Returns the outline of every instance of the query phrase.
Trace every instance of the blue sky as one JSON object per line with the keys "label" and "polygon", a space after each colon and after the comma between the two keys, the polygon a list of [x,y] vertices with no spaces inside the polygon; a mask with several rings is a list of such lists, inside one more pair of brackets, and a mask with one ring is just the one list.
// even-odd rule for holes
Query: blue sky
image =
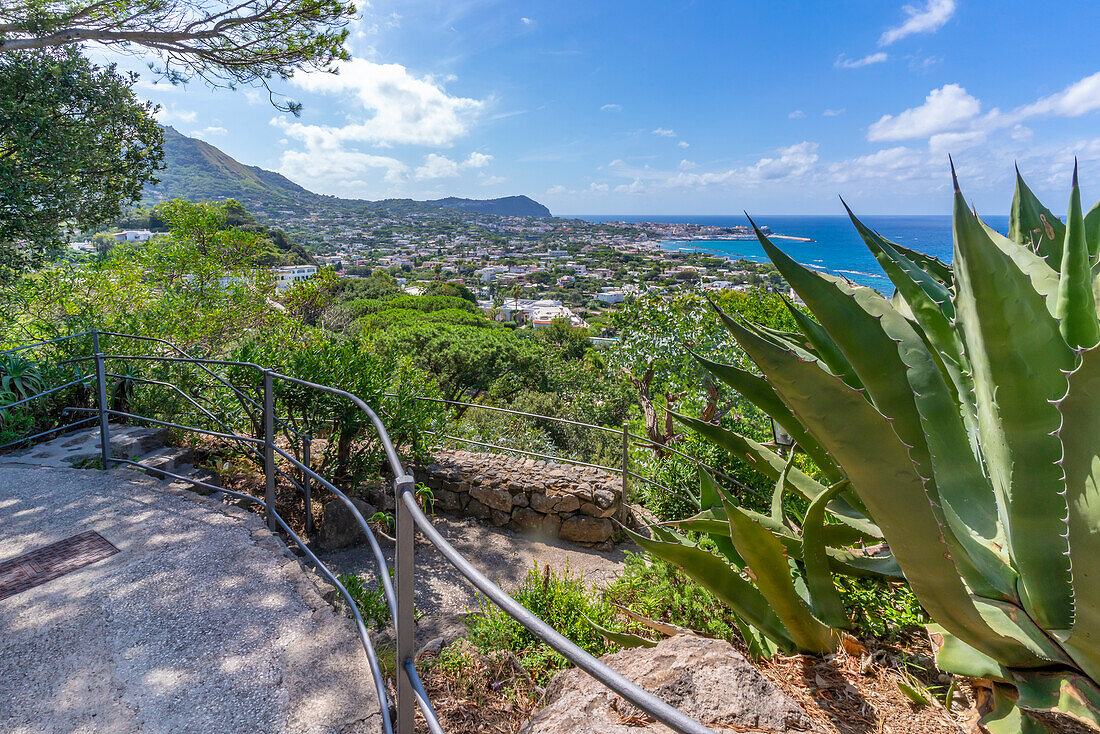
{"label": "blue sky", "polygon": [[338,75],[302,74],[274,89],[305,104],[300,119],[276,111],[257,90],[211,90],[198,83],[173,88],[143,75],[138,92],[163,106],[161,121],[209,141],[241,161],[276,171],[317,192],[362,198],[530,195],[558,213],[723,214],[748,210],[765,214],[840,213],[839,193],[861,213],[949,213],[950,195],[947,154],[954,154],[965,192],[983,212],[1006,213],[1013,186],[1013,161],[1055,211],[1064,211],[1073,159],[1079,157],[1085,196],[1100,196],[1100,56],[1096,41],[1100,4],[1070,0],[1038,6],[1035,2],[958,0],[815,2],[722,0],[500,2],[492,0],[372,0],[352,29],[353,60]]}

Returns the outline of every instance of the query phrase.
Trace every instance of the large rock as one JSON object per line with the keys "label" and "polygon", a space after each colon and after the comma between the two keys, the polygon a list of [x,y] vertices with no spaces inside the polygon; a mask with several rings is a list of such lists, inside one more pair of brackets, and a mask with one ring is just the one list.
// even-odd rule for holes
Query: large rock
{"label": "large rock", "polygon": [[[809,729],[813,723],[803,710],[762,675],[727,642],[680,635],[664,641],[652,649],[639,648],[626,650],[604,657],[602,662],[689,716],[720,731],[741,731],[784,732]],[[547,706],[522,730],[522,734],[571,734],[578,731],[593,734],[663,734],[672,730],[657,722],[641,728],[636,723],[642,712],[578,669],[568,669],[555,675],[546,688]]]}
{"label": "large rock", "polygon": [[598,543],[611,539],[614,534],[614,526],[610,520],[582,515],[577,515],[564,520],[560,529],[560,537],[565,540],[577,542]]}
{"label": "large rock", "polygon": [[[323,516],[318,541],[321,547],[326,550],[332,550],[366,541],[361,527],[345,504],[340,499],[334,498],[325,503],[323,507]],[[369,520],[377,511],[373,505],[355,498],[350,498],[365,520]]]}
{"label": "large rock", "polygon": [[470,490],[470,496],[479,501],[483,504],[493,509],[505,512],[511,512],[513,505],[513,499],[511,494],[507,489],[501,488],[495,488],[483,485],[474,487]]}

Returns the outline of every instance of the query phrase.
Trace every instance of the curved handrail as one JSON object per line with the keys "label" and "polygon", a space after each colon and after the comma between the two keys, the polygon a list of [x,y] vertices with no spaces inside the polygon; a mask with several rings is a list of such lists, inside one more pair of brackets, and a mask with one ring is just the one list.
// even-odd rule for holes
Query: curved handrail
{"label": "curved handrail", "polygon": [[[264,444],[270,491],[275,454],[289,461],[334,494],[350,512],[366,536],[378,568],[379,581],[398,640],[398,681],[397,716],[401,734],[412,728],[411,705],[414,701],[422,712],[432,734],[443,734],[418,675],[412,655],[413,593],[413,534],[417,528],[471,584],[545,643],[606,686],[648,714],[676,730],[690,734],[712,734],[711,730],[644,690],[580,648],[522,606],[479,571],[444,539],[417,504],[413,477],[406,470],[382,420],[366,402],[348,391],[267,370],[252,363],[201,358],[97,353],[93,357],[96,361],[100,404],[98,408],[104,439],[105,470],[110,462],[144,467],[140,462],[110,456],[105,421],[110,416],[123,416],[237,441]],[[389,576],[389,567],[371,528],[349,497],[318,473],[275,444],[272,439],[273,409],[271,385],[277,379],[349,400],[365,414],[376,431],[394,479],[397,514],[397,591]],[[106,359],[135,360],[202,365],[242,366],[256,369],[265,376],[265,438],[261,441],[231,432],[223,433],[108,409],[104,403],[104,363]],[[284,520],[273,505],[273,494],[265,500],[159,469],[162,474],[251,501],[264,508],[270,521],[281,528],[340,593],[348,604],[367,657],[379,701],[385,732],[393,732],[388,693],[375,650],[358,608],[345,587]],[[172,346],[170,341],[148,338]],[[103,331],[114,336],[133,336]]]}

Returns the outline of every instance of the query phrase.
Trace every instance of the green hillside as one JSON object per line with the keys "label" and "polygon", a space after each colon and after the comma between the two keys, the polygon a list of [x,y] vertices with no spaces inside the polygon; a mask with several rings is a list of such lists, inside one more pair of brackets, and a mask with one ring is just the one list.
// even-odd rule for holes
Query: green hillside
{"label": "green hillside", "polygon": [[144,199],[149,203],[172,198],[185,198],[193,201],[235,199],[250,210],[275,208],[301,210],[320,197],[279,174],[256,167],[242,164],[212,145],[200,140],[182,135],[172,127],[164,127],[165,168],[156,175],[161,181],[153,186],[146,186]]}
{"label": "green hillside", "polygon": [[296,184],[280,174],[257,167],[243,164],[207,142],[186,136],[169,126],[164,128],[164,169],[158,172],[159,183],[145,187],[144,202],[150,204],[173,198],[182,198],[194,201],[236,199],[250,211],[290,211],[303,214],[316,209],[359,209],[371,213],[403,215],[437,213],[451,209],[501,216],[524,216],[551,217],[547,208],[525,196],[513,196],[487,200],[462,199],[453,197],[425,202],[408,199],[387,199],[374,202],[319,195]]}

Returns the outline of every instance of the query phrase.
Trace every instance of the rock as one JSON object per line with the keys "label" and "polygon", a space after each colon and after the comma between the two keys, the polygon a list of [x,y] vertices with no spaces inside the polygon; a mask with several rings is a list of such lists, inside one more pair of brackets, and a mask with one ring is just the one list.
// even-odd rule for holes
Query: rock
{"label": "rock", "polygon": [[574,512],[580,508],[581,502],[576,496],[569,494],[560,497],[557,504],[555,511],[562,513]]}
{"label": "rock", "polygon": [[494,526],[501,527],[508,525],[511,520],[511,514],[497,509],[492,509],[490,512],[490,520]]}
{"label": "rock", "polygon": [[561,526],[561,519],[555,515],[548,515],[540,513],[529,508],[517,508],[512,515],[512,520],[516,527],[521,530],[551,537],[557,537]]}
{"label": "rock", "polygon": [[478,500],[471,497],[468,502],[465,508],[465,513],[471,516],[482,519],[487,519],[490,517],[492,510]]}
{"label": "rock", "polygon": [[520,492],[512,495],[513,507],[527,507],[529,503],[527,495]]}
{"label": "rock", "polygon": [[[762,675],[726,641],[680,635],[663,641],[652,649],[639,648],[629,649],[604,657],[602,661],[629,679],[689,716],[719,730],[743,730],[781,732],[811,729],[812,721],[802,709]],[[563,734],[582,731],[591,734],[638,734],[640,728],[626,721],[643,713],[577,668],[556,673],[547,686],[545,698],[548,705],[521,730],[523,734]],[[643,728],[646,734],[666,734],[672,730],[655,722]]]}
{"label": "rock", "polygon": [[583,515],[576,515],[563,521],[560,531],[560,537],[565,540],[577,542],[599,543],[610,539],[614,534],[614,525],[607,519],[590,517]]}
{"label": "rock", "polygon": [[428,641],[417,650],[414,657],[418,659],[422,656],[429,655],[437,655],[442,651],[445,641],[443,637],[437,637]]}
{"label": "rock", "polygon": [[540,513],[547,514],[555,511],[560,498],[540,493],[534,493],[530,495],[529,504],[532,509]]}
{"label": "rock", "polygon": [[512,495],[506,489],[492,488],[485,486],[477,486],[470,490],[470,496],[477,500],[488,507],[505,512],[511,512],[513,505]]}
{"label": "rock", "polygon": [[613,517],[616,513],[617,508],[613,507],[602,509],[596,504],[586,502],[581,504],[580,512],[591,517],[604,518],[608,518]]}
{"label": "rock", "polygon": [[452,511],[461,509],[462,504],[457,493],[444,489],[436,489],[434,492],[435,499],[440,509]]}
{"label": "rock", "polygon": [[596,489],[594,496],[596,505],[601,509],[607,509],[612,507],[616,502],[617,496],[615,492],[605,488]]}
{"label": "rock", "polygon": [[[340,499],[334,498],[324,504],[322,521],[320,527],[318,542],[321,547],[326,550],[332,550],[366,541],[362,529],[350,511]],[[365,520],[369,520],[377,511],[373,505],[352,497],[351,500]]]}

